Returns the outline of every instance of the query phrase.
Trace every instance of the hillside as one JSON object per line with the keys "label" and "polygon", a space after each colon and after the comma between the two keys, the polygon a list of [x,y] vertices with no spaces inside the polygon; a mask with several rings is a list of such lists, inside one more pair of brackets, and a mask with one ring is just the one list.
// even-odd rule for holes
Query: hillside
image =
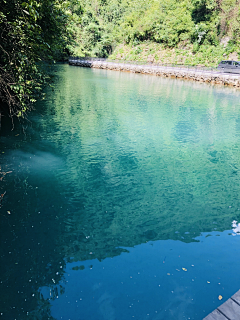
{"label": "hillside", "polygon": [[102,0],[85,0],[80,3],[76,2],[71,9],[72,20],[69,26],[74,34],[75,42],[69,49],[74,55],[108,57],[114,59],[154,61],[165,63],[195,64],[215,66],[221,59],[232,59],[236,60],[240,58],[240,2],[235,0],[183,0],[179,1],[173,0],[112,0],[108,1]]}

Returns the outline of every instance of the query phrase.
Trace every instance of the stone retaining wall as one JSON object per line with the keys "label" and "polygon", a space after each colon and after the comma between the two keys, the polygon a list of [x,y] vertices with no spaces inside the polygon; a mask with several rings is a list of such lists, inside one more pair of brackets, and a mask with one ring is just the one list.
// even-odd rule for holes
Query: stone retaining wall
{"label": "stone retaining wall", "polygon": [[166,77],[176,78],[183,79],[192,80],[200,82],[205,82],[214,84],[218,84],[237,87],[240,87],[240,74],[235,74],[225,73],[214,71],[206,71],[188,68],[171,67],[146,65],[139,65],[120,63],[111,62],[105,61],[96,61],[80,60],[70,59],[68,64],[77,66],[95,68],[101,69],[105,69],[117,71],[122,71],[135,73],[148,74]]}

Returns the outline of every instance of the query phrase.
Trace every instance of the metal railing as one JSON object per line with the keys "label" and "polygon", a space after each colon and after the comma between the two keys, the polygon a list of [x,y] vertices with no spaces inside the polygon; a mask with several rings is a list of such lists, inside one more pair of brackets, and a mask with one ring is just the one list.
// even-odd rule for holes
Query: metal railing
{"label": "metal railing", "polygon": [[132,66],[140,65],[148,67],[164,67],[181,69],[185,69],[189,71],[201,71],[219,73],[229,73],[240,74],[240,70],[224,69],[219,69],[216,67],[210,67],[199,65],[178,64],[168,63],[153,62],[147,61],[137,61],[121,60],[117,59],[115,60],[106,58],[90,57],[78,57],[74,56],[76,57],[69,57],[69,62],[72,61],[77,61],[82,62],[84,61],[89,62],[93,62],[97,61],[102,62],[108,62],[116,64],[126,64]]}

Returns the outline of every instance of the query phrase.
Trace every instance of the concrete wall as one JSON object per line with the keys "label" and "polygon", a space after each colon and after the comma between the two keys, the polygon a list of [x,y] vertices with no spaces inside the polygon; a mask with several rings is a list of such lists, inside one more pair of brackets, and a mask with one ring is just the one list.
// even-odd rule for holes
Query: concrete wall
{"label": "concrete wall", "polygon": [[143,65],[119,63],[104,61],[95,61],[81,60],[69,59],[69,64],[84,67],[113,70],[116,71],[121,71],[137,73],[146,74],[150,74],[159,76],[177,78],[196,81],[201,82],[205,82],[215,84],[227,85],[229,86],[240,87],[240,74],[234,74],[219,72],[217,71],[199,70],[192,68],[182,67],[184,68],[175,67],[171,67],[148,65]]}

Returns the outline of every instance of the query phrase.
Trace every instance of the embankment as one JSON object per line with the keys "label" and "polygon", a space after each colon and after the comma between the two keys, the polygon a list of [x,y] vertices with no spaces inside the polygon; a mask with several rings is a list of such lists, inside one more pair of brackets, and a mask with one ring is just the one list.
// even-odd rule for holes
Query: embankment
{"label": "embankment", "polygon": [[217,84],[229,86],[240,87],[240,74],[225,73],[215,70],[205,70],[192,67],[172,67],[168,66],[146,65],[141,65],[129,63],[125,63],[113,62],[101,60],[86,60],[76,59],[72,58],[74,59],[69,59],[69,64],[77,66],[94,68],[128,72],[145,74],[149,74],[158,76],[174,78],[190,80],[201,82],[205,82],[213,84]]}

